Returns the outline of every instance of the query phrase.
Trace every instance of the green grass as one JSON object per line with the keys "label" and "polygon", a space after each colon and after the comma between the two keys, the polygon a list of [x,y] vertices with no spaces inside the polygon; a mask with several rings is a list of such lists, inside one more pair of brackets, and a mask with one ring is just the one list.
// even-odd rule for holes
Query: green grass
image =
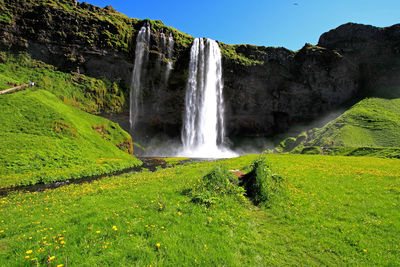
{"label": "green grass", "polygon": [[[128,133],[124,132],[118,125],[103,118],[97,117],[65,104],[49,92],[41,90],[35,91],[28,90],[12,94],[0,96],[0,151],[0,187],[6,187],[18,185],[62,180],[102,174],[135,166],[141,163],[126,151],[132,151],[132,140]],[[116,147],[121,147],[125,152]]]}
{"label": "green grass", "polygon": [[302,152],[304,147],[328,147],[332,146],[339,147],[346,147],[354,149],[358,147],[372,147],[381,148],[400,147],[400,99],[392,99],[392,100],[376,98],[371,98],[362,100],[336,119],[330,122],[321,128],[316,128],[301,134],[296,138],[289,138],[283,141],[277,149],[278,152],[293,151],[297,153]]}
{"label": "green grass", "polygon": [[18,85],[27,83],[34,80],[36,89],[44,89],[53,93],[61,99],[67,104],[74,106],[91,113],[110,112],[121,112],[125,106],[125,99],[123,91],[117,84],[105,79],[100,80],[76,73],[72,74],[56,71],[54,67],[39,61],[31,59],[26,53],[16,54],[0,52],[0,90],[11,88],[16,84]]}
{"label": "green grass", "polygon": [[366,156],[384,158],[396,158],[400,159],[400,148],[384,147],[355,147],[357,148],[351,147],[341,147],[333,146],[335,147],[330,147],[325,150],[325,154],[332,155],[355,156]]}
{"label": "green grass", "polygon": [[400,189],[400,161],[391,159],[294,155],[268,155],[267,159],[273,171],[285,177],[288,197],[266,209],[255,207],[250,202],[228,194],[222,195],[217,202],[209,207],[193,203],[190,196],[182,193],[198,184],[204,176],[221,163],[228,169],[249,169],[250,164],[259,156],[249,155],[239,158],[214,162],[194,163],[152,173],[148,172],[113,177],[87,184],[66,186],[58,189],[35,193],[14,193],[0,200],[0,210],[3,216],[0,222],[0,266],[28,266],[33,258],[42,266],[46,266],[49,258],[54,256],[53,265],[61,264],[91,266],[95,265],[182,266],[192,265],[223,266],[286,266],[290,265],[317,266],[325,265],[396,266],[400,264],[400,246],[398,240],[400,233],[399,193]]}
{"label": "green grass", "polygon": [[324,145],[329,141],[334,141],[335,145],[351,147],[365,146],[378,147],[400,147],[400,99],[387,100],[385,99],[372,98],[361,101],[341,116],[316,132],[310,145]]}
{"label": "green grass", "polygon": [[[249,45],[229,45],[221,43],[219,43],[221,50],[221,55],[238,64],[246,66],[262,65],[264,63],[261,61],[256,59],[253,55],[249,55],[247,56],[237,51],[239,47],[244,46],[251,46]],[[252,46],[256,49],[258,47]]]}

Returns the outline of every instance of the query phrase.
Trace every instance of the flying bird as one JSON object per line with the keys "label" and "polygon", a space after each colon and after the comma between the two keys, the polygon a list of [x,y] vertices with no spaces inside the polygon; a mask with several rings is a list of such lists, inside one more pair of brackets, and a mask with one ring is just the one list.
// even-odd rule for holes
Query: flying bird
{"label": "flying bird", "polygon": [[297,3],[293,3],[293,5],[297,6],[300,5],[296,2]]}

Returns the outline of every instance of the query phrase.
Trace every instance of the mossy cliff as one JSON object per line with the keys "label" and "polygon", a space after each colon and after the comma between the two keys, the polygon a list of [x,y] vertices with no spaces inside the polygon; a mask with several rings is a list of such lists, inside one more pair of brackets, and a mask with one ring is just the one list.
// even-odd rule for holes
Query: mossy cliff
{"label": "mossy cliff", "polygon": [[[162,132],[174,137],[180,136],[190,50],[193,37],[166,26],[160,21],[141,20],[130,18],[116,11],[111,7],[100,8],[82,2],[75,6],[72,0],[16,1],[0,0],[2,12],[0,19],[0,48],[4,50],[19,50],[26,51],[34,58],[55,66],[60,70],[77,72],[96,78],[104,77],[120,86],[125,97],[124,111],[127,112],[128,98],[134,59],[137,32],[147,22],[151,27],[151,38],[149,50],[149,60],[143,92],[144,110],[139,116],[140,128],[150,135]],[[373,70],[389,59],[393,73],[400,64],[394,47],[391,55],[395,55],[395,59],[380,55],[380,51],[370,52],[376,58],[365,66],[369,54],[363,53],[364,61],[358,61],[358,52],[352,54],[332,41],[321,41],[318,46],[306,45],[297,52],[282,48],[263,47],[248,45],[227,45],[219,42],[223,56],[224,96],[226,105],[227,131],[230,136],[269,136],[285,131],[294,123],[312,119],[327,111],[335,108],[361,93],[368,95],[367,89],[377,84],[368,80],[367,70],[374,66]],[[167,85],[158,83],[160,75],[159,68],[167,64],[168,60],[163,51],[160,37],[161,33],[173,35],[175,42],[172,60],[173,68]],[[400,40],[394,36],[385,34],[381,39],[373,39],[375,43],[383,43],[385,47]],[[396,86],[397,80],[393,74],[385,84]],[[340,44],[355,41],[345,34]],[[115,119],[127,123],[126,114]],[[370,26],[359,25],[359,27],[368,31]],[[396,32],[394,26],[384,32]],[[321,37],[321,40],[336,39]]]}

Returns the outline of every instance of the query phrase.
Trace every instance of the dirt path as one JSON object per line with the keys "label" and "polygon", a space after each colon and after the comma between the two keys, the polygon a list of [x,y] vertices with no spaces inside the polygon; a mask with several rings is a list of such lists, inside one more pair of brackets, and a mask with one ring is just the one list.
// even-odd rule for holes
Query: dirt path
{"label": "dirt path", "polygon": [[24,89],[28,87],[28,84],[25,84],[11,88],[0,91],[0,95],[16,92]]}

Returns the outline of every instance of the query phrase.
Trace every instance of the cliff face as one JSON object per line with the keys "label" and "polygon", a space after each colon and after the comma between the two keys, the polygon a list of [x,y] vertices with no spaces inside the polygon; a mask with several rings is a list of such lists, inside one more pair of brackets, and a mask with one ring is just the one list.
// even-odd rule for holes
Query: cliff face
{"label": "cliff face", "polygon": [[[32,57],[53,65],[64,71],[78,71],[94,77],[104,77],[118,82],[128,89],[130,85],[135,53],[136,35],[145,22],[151,24],[151,37],[149,50],[149,60],[145,70],[147,74],[144,81],[142,113],[139,117],[139,128],[151,135],[161,131],[171,136],[179,136],[182,122],[186,84],[192,37],[166,26],[159,21],[143,21],[129,18],[109,7],[103,9],[82,3],[75,7],[72,0],[15,1],[7,0],[0,0],[4,16],[0,16],[0,49],[28,51]],[[306,45],[300,50],[295,52],[282,48],[260,47],[248,45],[228,45],[220,43],[223,58],[224,94],[226,109],[227,131],[230,136],[268,136],[285,131],[294,123],[315,118],[323,112],[334,108],[360,93],[360,85],[369,84],[370,88],[381,81],[369,79],[371,72],[377,77],[376,69],[388,62],[392,65],[394,74],[399,63],[400,40],[397,27],[382,30],[371,26],[359,25],[360,31],[365,33],[365,37],[359,37],[359,31],[349,33],[345,25],[322,36],[318,46]],[[161,33],[173,35],[175,42],[172,60],[173,66],[168,83],[160,83],[161,71],[167,64],[162,46]],[[384,79],[397,82],[395,75],[389,75]],[[369,61],[371,54],[379,58]],[[386,47],[384,51],[375,50],[382,47]],[[384,54],[390,50],[390,57]],[[373,44],[366,44],[365,40]]]}
{"label": "cliff face", "polygon": [[337,51],[350,60],[359,67],[360,85],[363,90],[362,96],[373,96],[391,98],[400,98],[400,23],[390,27],[380,28],[367,25],[349,23],[341,26],[324,34],[320,37],[318,45]]}
{"label": "cliff face", "polygon": [[246,65],[226,57],[224,61],[225,87],[226,98],[228,103],[229,127],[232,135],[272,135],[287,130],[291,124],[314,118],[327,111],[341,104],[356,94],[358,88],[357,77],[357,68],[337,52],[307,44],[299,52],[293,52],[283,48],[276,48],[258,47],[243,45],[233,47],[239,54],[252,55],[259,61]]}

